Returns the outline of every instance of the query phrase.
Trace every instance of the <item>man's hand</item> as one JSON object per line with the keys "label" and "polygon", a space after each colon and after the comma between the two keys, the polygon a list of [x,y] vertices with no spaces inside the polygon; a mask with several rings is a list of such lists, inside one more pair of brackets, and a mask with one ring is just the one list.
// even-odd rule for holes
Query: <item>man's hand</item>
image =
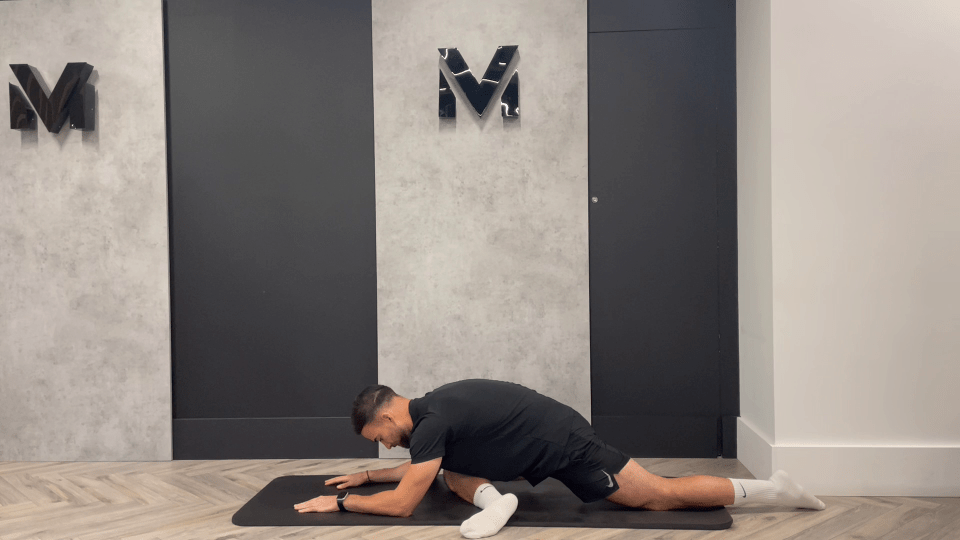
{"label": "man's hand", "polygon": [[363,485],[367,482],[368,476],[366,472],[362,472],[328,479],[324,484],[328,486],[337,483],[337,489],[341,489]]}
{"label": "man's hand", "polygon": [[308,501],[295,505],[294,507],[299,513],[316,512],[338,512],[339,510],[336,496],[320,496]]}
{"label": "man's hand", "polygon": [[[406,463],[402,466],[406,471],[395,490],[388,490],[366,496],[355,494],[346,499],[345,504],[346,509],[351,512],[374,514],[402,517],[410,517],[436,478],[443,458],[438,457],[430,461],[412,465]],[[339,510],[335,496],[322,496],[293,506],[300,512],[331,512]],[[325,484],[329,485],[339,483],[338,488],[365,484],[366,472],[329,479]]]}
{"label": "man's hand", "polygon": [[[301,513],[310,512],[334,512],[339,511],[339,507],[336,502],[336,496],[320,496],[305,502],[299,503],[293,507]],[[338,484],[336,489],[342,489],[362,485],[366,483],[368,477],[366,472],[361,472],[332,478],[326,481],[324,485]]]}

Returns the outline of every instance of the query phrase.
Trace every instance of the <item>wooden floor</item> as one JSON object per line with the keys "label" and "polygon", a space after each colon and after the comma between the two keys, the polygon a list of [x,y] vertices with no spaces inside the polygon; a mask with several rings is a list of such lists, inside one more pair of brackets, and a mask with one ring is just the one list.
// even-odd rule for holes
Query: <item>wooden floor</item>
{"label": "wooden floor", "polygon": [[[262,460],[113,463],[62,463],[0,462],[0,539],[190,539],[342,539],[355,538],[383,540],[461,538],[457,527],[294,527],[244,528],[231,525],[231,515],[274,477],[292,474],[337,474],[393,466],[401,460]],[[732,529],[719,531],[688,531],[504,527],[496,539],[657,539],[672,540],[717,539],[786,539],[847,540],[886,539],[923,540],[960,539],[960,498],[852,497],[822,497],[828,508],[822,511],[796,510],[755,506],[729,508],[734,520]],[[636,459],[644,468],[664,476],[703,474],[739,478],[753,478],[736,459]]]}

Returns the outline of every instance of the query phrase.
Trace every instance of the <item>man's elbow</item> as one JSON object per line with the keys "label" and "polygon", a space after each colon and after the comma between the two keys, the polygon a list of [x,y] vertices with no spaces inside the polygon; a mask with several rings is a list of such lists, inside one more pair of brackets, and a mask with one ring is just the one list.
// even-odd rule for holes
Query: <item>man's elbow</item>
{"label": "man's elbow", "polygon": [[413,512],[414,508],[411,508],[405,505],[398,505],[393,507],[389,510],[388,515],[395,517],[407,518],[411,516]]}
{"label": "man's elbow", "polygon": [[397,517],[402,517],[406,518],[412,515],[416,507],[419,503],[419,501],[414,502],[410,505],[410,501],[399,500],[395,506],[393,515]]}

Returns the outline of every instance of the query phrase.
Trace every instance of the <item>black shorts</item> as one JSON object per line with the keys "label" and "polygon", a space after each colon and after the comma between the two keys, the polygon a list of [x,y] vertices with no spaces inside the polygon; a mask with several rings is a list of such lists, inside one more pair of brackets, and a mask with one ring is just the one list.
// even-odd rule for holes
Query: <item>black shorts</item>
{"label": "black shorts", "polygon": [[587,421],[581,417],[582,421],[576,422],[570,435],[565,449],[568,464],[550,476],[564,483],[584,504],[606,498],[620,489],[614,475],[620,472],[630,460],[626,454],[602,441]]}

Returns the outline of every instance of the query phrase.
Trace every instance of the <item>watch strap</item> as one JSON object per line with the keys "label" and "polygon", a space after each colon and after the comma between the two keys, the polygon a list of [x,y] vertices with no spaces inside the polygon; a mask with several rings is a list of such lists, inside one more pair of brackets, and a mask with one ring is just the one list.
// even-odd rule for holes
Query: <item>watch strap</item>
{"label": "watch strap", "polygon": [[345,507],[343,503],[346,498],[349,494],[349,492],[347,492],[337,497],[337,504],[341,512],[350,512]]}

